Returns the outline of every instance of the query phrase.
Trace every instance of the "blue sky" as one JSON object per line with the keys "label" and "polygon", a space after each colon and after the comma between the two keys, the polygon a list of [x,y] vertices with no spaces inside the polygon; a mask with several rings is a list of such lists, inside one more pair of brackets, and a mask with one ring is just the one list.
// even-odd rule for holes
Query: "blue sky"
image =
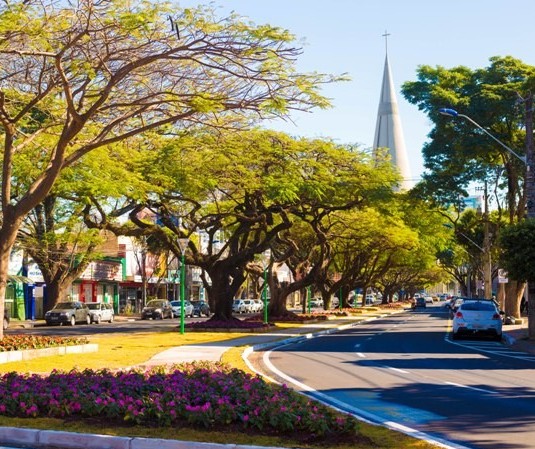
{"label": "blue sky", "polygon": [[[398,99],[401,119],[413,178],[417,178],[423,171],[421,149],[431,128],[424,114],[404,100],[400,92],[401,83],[416,80],[416,71],[419,65],[443,66],[449,68],[460,65],[476,68],[486,67],[490,57],[510,55],[535,66],[535,2],[531,0],[451,0],[447,1],[413,0],[327,0],[217,0],[210,2],[224,14],[233,11],[247,17],[257,24],[267,23],[289,29],[303,44],[303,52],[297,66],[300,71],[315,71],[335,74],[348,73],[352,80],[323,88],[323,94],[332,99],[333,108],[325,111],[317,111],[311,114],[297,113],[292,116],[294,123],[283,123],[270,126],[294,135],[310,137],[330,137],[341,143],[358,143],[365,148],[372,147],[385,55],[385,41],[382,35],[387,30],[390,35],[388,39],[388,53]],[[183,6],[208,3],[200,1],[189,0],[178,2]]]}

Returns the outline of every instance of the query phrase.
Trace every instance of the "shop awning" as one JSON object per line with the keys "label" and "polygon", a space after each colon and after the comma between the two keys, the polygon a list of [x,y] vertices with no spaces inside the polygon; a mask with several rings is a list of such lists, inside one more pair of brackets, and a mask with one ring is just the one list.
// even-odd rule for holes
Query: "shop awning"
{"label": "shop awning", "polygon": [[8,282],[19,282],[27,284],[34,284],[34,281],[31,279],[25,276],[17,275],[8,275]]}

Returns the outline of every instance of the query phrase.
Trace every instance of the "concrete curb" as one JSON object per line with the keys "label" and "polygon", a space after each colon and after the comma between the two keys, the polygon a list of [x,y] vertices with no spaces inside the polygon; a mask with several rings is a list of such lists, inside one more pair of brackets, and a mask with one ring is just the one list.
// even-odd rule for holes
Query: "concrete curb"
{"label": "concrete curb", "polygon": [[41,448],[60,447],[64,449],[186,449],[285,449],[280,447],[248,446],[229,444],[211,443],[149,438],[112,436],[60,431],[29,429],[24,429],[13,427],[0,427],[0,444],[6,444],[21,445],[27,447]]}
{"label": "concrete curb", "polygon": [[0,364],[12,362],[16,362],[30,360],[41,357],[79,353],[83,353],[98,352],[98,344],[85,344],[81,345],[60,346],[37,349],[32,349],[0,352]]}

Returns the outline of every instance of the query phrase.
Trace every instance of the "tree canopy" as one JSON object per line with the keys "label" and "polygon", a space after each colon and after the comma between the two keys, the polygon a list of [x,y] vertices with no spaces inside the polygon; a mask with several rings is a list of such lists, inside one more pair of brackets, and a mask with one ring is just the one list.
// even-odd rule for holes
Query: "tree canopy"
{"label": "tree canopy", "polygon": [[99,148],[112,149],[114,145],[138,135],[166,127],[169,133],[204,125],[226,128],[244,126],[263,118],[284,116],[293,109],[309,110],[315,107],[328,107],[328,101],[318,92],[321,85],[336,78],[320,74],[303,74],[295,71],[295,62],[302,50],[294,44],[294,36],[284,29],[246,22],[235,14],[221,19],[211,7],[183,8],[162,2],[80,0],[68,3],[51,0],[14,0],[0,5],[0,130],[4,143],[2,154],[0,252],[0,313],[2,313],[10,252],[24,217],[45,198],[64,169],[78,163],[83,156]]}

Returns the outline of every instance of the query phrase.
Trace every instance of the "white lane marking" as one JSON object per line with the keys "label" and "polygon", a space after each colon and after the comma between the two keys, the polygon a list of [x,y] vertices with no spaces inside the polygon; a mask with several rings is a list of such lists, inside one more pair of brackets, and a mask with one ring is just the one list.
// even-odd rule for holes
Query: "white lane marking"
{"label": "white lane marking", "polygon": [[446,380],[445,384],[458,387],[486,393],[493,394],[500,394],[494,391],[483,389],[469,386],[456,383],[452,382],[447,382]]}
{"label": "white lane marking", "polygon": [[409,374],[411,372],[404,370],[387,366],[385,366],[383,367],[393,371],[405,374]]}
{"label": "white lane marking", "polygon": [[364,353],[358,352],[356,354],[357,356],[362,358],[366,358],[366,355],[362,354]]}
{"label": "white lane marking", "polygon": [[[270,361],[269,357],[272,351],[266,351],[263,356],[263,360],[268,369],[280,377],[308,392],[313,393],[313,398],[343,412],[350,413],[360,420],[371,423],[377,423],[386,427],[434,444],[444,449],[469,449],[468,447],[459,445],[440,438],[438,438],[417,430],[392,421],[386,421],[381,416],[359,409],[339,400],[332,398],[297,380],[277,369]],[[263,374],[252,368],[252,370],[263,376]],[[280,382],[274,382],[280,384]]]}

